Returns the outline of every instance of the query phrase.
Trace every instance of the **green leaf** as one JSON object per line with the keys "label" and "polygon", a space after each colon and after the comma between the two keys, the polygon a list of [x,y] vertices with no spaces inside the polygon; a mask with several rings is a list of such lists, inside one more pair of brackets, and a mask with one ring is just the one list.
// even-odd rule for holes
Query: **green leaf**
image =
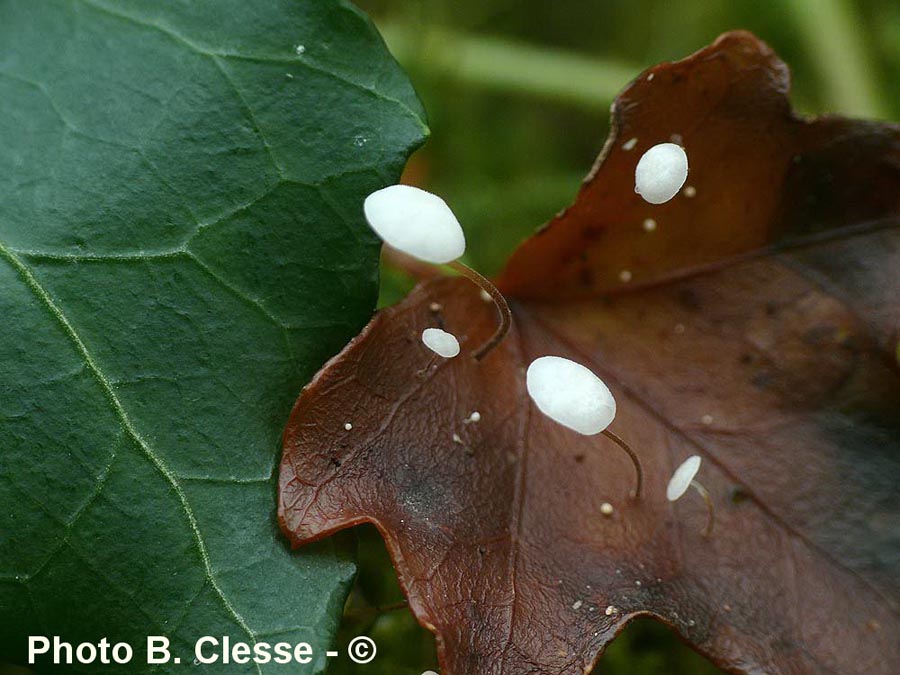
{"label": "green leaf", "polygon": [[[409,153],[427,132],[416,96],[367,19],[347,2],[270,0],[163,2],[155,0],[3,0],[0,4],[0,533],[0,660],[22,661],[28,634],[59,635],[66,640],[128,640],[136,649],[130,666],[103,666],[104,672],[145,671],[144,636],[166,634],[186,667],[193,661],[193,643],[199,636],[231,636],[231,640],[309,641],[317,657],[302,673],[322,670],[354,568],[347,551],[329,542],[292,554],[276,528],[274,478],[281,432],[294,398],[311,373],[364,325],[376,300],[378,243],[361,220],[364,194],[396,179]],[[203,672],[267,672],[280,666],[218,665]]]}

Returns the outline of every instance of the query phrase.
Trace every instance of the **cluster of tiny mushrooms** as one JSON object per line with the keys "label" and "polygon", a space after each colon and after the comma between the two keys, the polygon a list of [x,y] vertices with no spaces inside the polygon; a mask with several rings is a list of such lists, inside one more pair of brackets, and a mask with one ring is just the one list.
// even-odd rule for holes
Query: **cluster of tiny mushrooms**
{"label": "cluster of tiny mushrooms", "polygon": [[[447,265],[479,286],[484,296],[494,301],[500,316],[499,326],[490,339],[473,352],[472,357],[479,362],[500,343],[510,329],[512,316],[505,298],[490,281],[458,260],[465,251],[466,241],[460,223],[445,201],[436,195],[408,185],[393,185],[369,194],[364,203],[365,217],[372,229],[388,245],[419,260],[436,265]],[[548,355],[533,360],[526,371],[526,390],[537,408],[553,421],[582,435],[591,436],[602,433],[628,454],[635,468],[637,482],[632,497],[640,500],[643,486],[643,470],[637,455],[626,442],[608,428],[615,418],[616,402],[607,385],[588,368],[564,357]],[[635,190],[646,202],[656,205],[670,201],[683,187],[688,173],[688,160],[685,150],[678,144],[668,142],[654,145],[642,155],[635,168]],[[667,486],[666,497],[671,503],[677,500],[692,486],[703,498],[709,511],[704,534],[710,536],[714,525],[713,505],[709,493],[695,478],[701,464],[701,457],[694,455],[687,458],[674,472]],[[421,336],[422,343],[437,356],[448,359],[458,356],[460,351],[459,341],[454,335],[440,328],[425,328]],[[610,503],[601,505],[601,513],[609,517],[615,511]],[[476,411],[467,422],[481,417]]]}

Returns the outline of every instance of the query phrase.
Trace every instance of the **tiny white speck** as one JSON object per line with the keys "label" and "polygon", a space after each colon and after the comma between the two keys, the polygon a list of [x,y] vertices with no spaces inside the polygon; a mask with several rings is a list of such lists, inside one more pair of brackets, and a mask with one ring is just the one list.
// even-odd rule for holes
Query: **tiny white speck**
{"label": "tiny white speck", "polygon": [[452,436],[453,442],[457,443],[458,444],[463,444],[463,442],[460,436],[456,433],[455,432]]}
{"label": "tiny white speck", "polygon": [[476,423],[481,420],[481,414],[477,411],[473,411],[469,416],[469,417],[464,420],[464,424]]}
{"label": "tiny white speck", "polygon": [[621,569],[616,569],[615,572],[617,575],[621,575],[622,573]]}
{"label": "tiny white speck", "polygon": [[615,606],[611,605],[605,609],[605,612],[606,616],[611,616],[619,612],[618,611],[618,610]]}
{"label": "tiny white speck", "polygon": [[692,198],[696,196],[697,192],[696,188],[693,186],[687,186],[684,190],[684,195],[688,198]]}
{"label": "tiny white speck", "polygon": [[632,272],[626,269],[619,272],[619,280],[624,283],[629,283],[632,279]]}
{"label": "tiny white speck", "polygon": [[642,582],[639,580],[635,580],[635,586],[640,587],[642,586]]}
{"label": "tiny white speck", "polygon": [[286,78],[289,79],[294,79],[294,75],[291,73],[286,73]]}
{"label": "tiny white speck", "polygon": [[643,229],[648,232],[651,232],[657,229],[657,224],[656,219],[648,218],[643,221]]}
{"label": "tiny white speck", "polygon": [[295,52],[298,56],[304,54],[306,50],[305,46],[301,44],[300,44],[296,46],[295,51]]}
{"label": "tiny white speck", "polygon": [[348,431],[352,430],[353,426],[352,423],[348,422],[344,424],[344,429]]}
{"label": "tiny white speck", "polygon": [[574,604],[573,602],[572,608],[573,610],[577,610],[581,608],[583,604],[583,600],[577,600]]}
{"label": "tiny white speck", "polygon": [[655,73],[650,73],[647,77],[647,81],[651,81],[654,79],[655,75]]}
{"label": "tiny white speck", "polygon": [[714,419],[712,415],[707,414],[702,416],[701,420],[704,425],[710,425],[713,423]]}
{"label": "tiny white speck", "polygon": [[731,607],[729,604],[724,604],[723,606],[723,610],[727,612],[730,612],[732,608]]}
{"label": "tiny white speck", "polygon": [[363,147],[367,144],[368,140],[365,136],[358,135],[354,137],[354,145],[359,148]]}
{"label": "tiny white speck", "polygon": [[442,306],[440,303],[436,302],[432,302],[429,306],[430,311],[434,312],[438,312],[442,310]]}
{"label": "tiny white speck", "polygon": [[696,622],[692,619],[688,621],[688,626],[692,627],[696,625]]}
{"label": "tiny white speck", "polygon": [[492,298],[489,293],[488,294],[485,290],[481,290],[480,292],[480,296],[483,301],[488,302],[492,302]]}
{"label": "tiny white speck", "polygon": [[607,502],[603,502],[600,507],[600,512],[605,516],[609,516],[614,513],[614,509],[613,505]]}
{"label": "tiny white speck", "polygon": [[686,330],[684,325],[680,323],[675,325],[674,330],[675,334],[683,334]]}
{"label": "tiny white speck", "polygon": [[632,150],[636,146],[638,139],[634,137],[623,143],[622,148],[623,150],[628,151]]}

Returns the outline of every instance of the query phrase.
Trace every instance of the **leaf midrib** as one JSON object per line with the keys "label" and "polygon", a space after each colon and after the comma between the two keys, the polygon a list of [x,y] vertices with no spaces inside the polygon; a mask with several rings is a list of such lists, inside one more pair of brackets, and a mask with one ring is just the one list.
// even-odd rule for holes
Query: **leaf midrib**
{"label": "leaf midrib", "polygon": [[[206,579],[216,593],[226,611],[240,628],[247,634],[252,643],[256,644],[256,635],[222,590],[212,568],[207,547],[192,508],[182,487],[176,476],[136,429],[109,381],[64,313],[36,278],[27,265],[0,241],[0,256],[7,260],[16,270],[24,282],[59,324],[104,392],[108,403],[119,420],[123,429],[138,445],[153,465],[170,485],[176,494],[189,524],[198,552],[202,561]],[[256,672],[262,673],[259,664],[255,664]],[[103,486],[102,481],[94,496],[100,492]]]}

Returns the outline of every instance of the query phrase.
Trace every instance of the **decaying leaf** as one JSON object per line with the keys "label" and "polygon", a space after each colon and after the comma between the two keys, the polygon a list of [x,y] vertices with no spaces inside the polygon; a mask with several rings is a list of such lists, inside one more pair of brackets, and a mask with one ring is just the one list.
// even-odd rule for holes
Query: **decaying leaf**
{"label": "decaying leaf", "polygon": [[[467,357],[495,328],[495,311],[467,281],[449,278],[427,281],[397,306],[384,311],[302,392],[288,425],[280,479],[280,517],[295,546],[362,522],[374,522],[384,537],[415,616],[437,634],[443,675],[582,673],[631,618],[647,614],[663,620],[714,662],[736,673],[826,673],[884,675],[900,672],[897,515],[900,508],[900,380],[896,355],[900,309],[900,128],[838,119],[801,120],[789,111],[787,69],[764,44],[746,33],[732,33],[682,62],[661,65],[645,73],[616,100],[612,138],[574,206],[516,251],[499,282],[514,306],[515,328],[502,345],[480,362]],[[633,473],[628,458],[604,437],[581,437],[540,415],[525,394],[524,367],[544,353],[566,356],[591,366],[615,392],[620,410],[612,429],[638,450],[647,477],[643,499],[632,499]],[[633,168],[644,149],[674,137],[689,151],[689,189],[662,206],[647,205],[633,190]],[[701,479],[712,495],[718,523],[712,536],[704,536],[705,506],[695,495],[670,505],[663,493],[672,470],[691,453],[705,458]],[[463,355],[435,362],[417,338],[423,329],[437,324],[462,337]],[[614,506],[612,515],[600,515],[604,501]]]}

